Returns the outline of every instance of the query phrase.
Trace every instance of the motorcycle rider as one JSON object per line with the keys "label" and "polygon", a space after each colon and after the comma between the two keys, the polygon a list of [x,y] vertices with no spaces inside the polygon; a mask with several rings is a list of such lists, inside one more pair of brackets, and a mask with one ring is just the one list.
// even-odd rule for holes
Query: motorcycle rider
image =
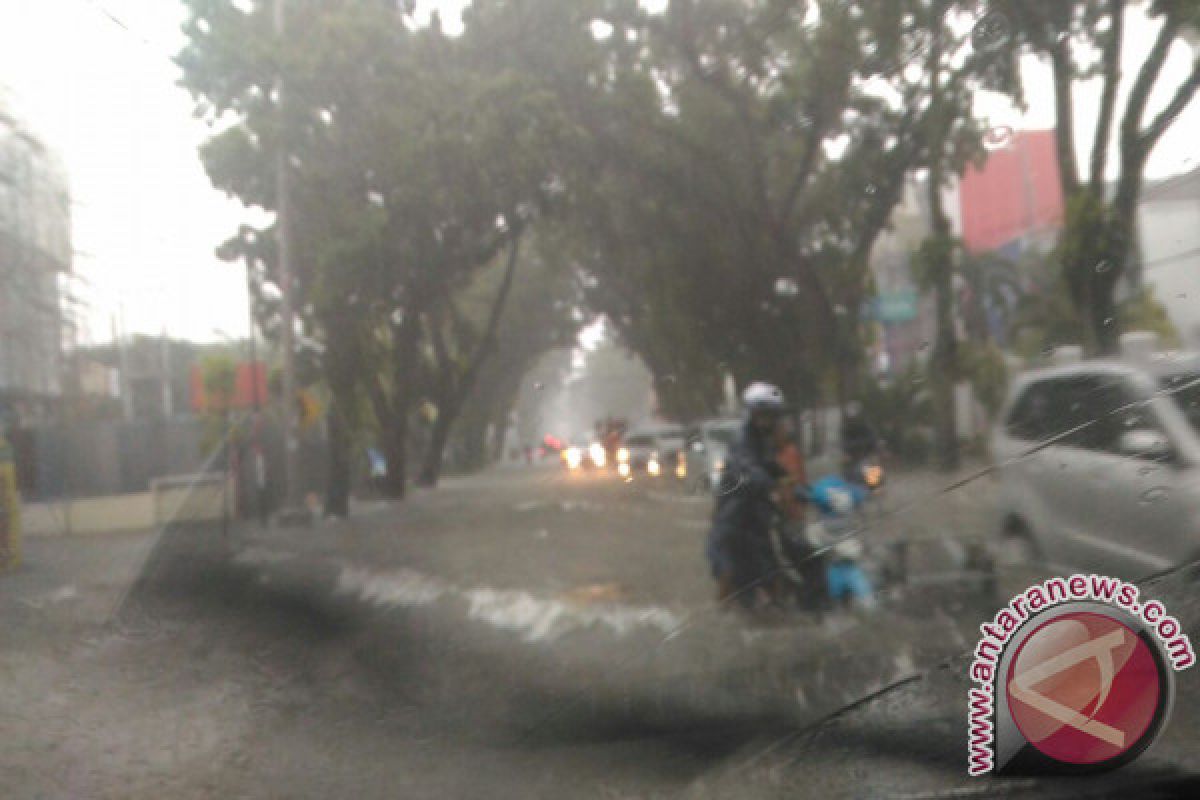
{"label": "motorcycle rider", "polygon": [[776,460],[775,441],[777,426],[784,408],[784,397],[780,389],[767,383],[755,382],[746,388],[742,397],[746,417],[738,439],[728,452],[719,483],[713,520],[706,549],[714,577],[718,583],[718,601],[723,603],[735,598],[743,608],[752,610],[762,602],[769,601],[766,584],[773,571],[769,550],[769,530],[775,509],[773,494],[784,471]]}

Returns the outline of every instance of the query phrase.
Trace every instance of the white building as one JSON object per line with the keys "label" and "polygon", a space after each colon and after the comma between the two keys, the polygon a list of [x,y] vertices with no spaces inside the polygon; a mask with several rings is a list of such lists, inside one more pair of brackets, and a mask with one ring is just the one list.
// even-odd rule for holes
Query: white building
{"label": "white building", "polygon": [[1143,280],[1163,305],[1185,344],[1200,349],[1200,168],[1193,171],[1145,186],[1138,211],[1139,237]]}

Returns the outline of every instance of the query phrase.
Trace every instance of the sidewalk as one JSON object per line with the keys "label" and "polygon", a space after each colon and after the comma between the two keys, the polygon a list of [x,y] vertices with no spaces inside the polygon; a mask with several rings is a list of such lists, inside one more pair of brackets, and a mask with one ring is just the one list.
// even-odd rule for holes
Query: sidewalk
{"label": "sidewalk", "polygon": [[157,529],[130,532],[72,537],[36,537],[24,540],[22,564],[16,569],[0,576],[0,617],[5,620],[6,645],[21,636],[41,638],[53,633],[68,633],[82,626],[103,624],[111,620],[117,606],[138,576],[158,537]]}

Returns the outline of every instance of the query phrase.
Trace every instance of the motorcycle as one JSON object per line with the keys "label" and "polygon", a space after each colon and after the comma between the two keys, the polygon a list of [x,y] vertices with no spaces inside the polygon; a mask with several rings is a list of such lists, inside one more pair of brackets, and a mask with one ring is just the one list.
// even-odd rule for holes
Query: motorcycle
{"label": "motorcycle", "polygon": [[871,608],[876,604],[875,590],[865,565],[865,551],[861,535],[865,523],[863,508],[870,494],[863,486],[831,474],[797,490],[798,496],[807,502],[815,514],[815,518],[791,524],[781,518],[772,528],[771,542],[775,558],[795,604],[801,610],[820,612],[848,606]]}

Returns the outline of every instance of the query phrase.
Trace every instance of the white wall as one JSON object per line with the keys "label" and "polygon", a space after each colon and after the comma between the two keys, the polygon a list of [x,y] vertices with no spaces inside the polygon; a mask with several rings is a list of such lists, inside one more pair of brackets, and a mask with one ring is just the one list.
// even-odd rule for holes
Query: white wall
{"label": "white wall", "polygon": [[1197,196],[1190,197],[1144,200],[1139,209],[1139,226],[1145,284],[1152,288],[1158,300],[1163,304],[1185,343],[1193,347],[1200,347],[1200,182],[1196,182]]}

